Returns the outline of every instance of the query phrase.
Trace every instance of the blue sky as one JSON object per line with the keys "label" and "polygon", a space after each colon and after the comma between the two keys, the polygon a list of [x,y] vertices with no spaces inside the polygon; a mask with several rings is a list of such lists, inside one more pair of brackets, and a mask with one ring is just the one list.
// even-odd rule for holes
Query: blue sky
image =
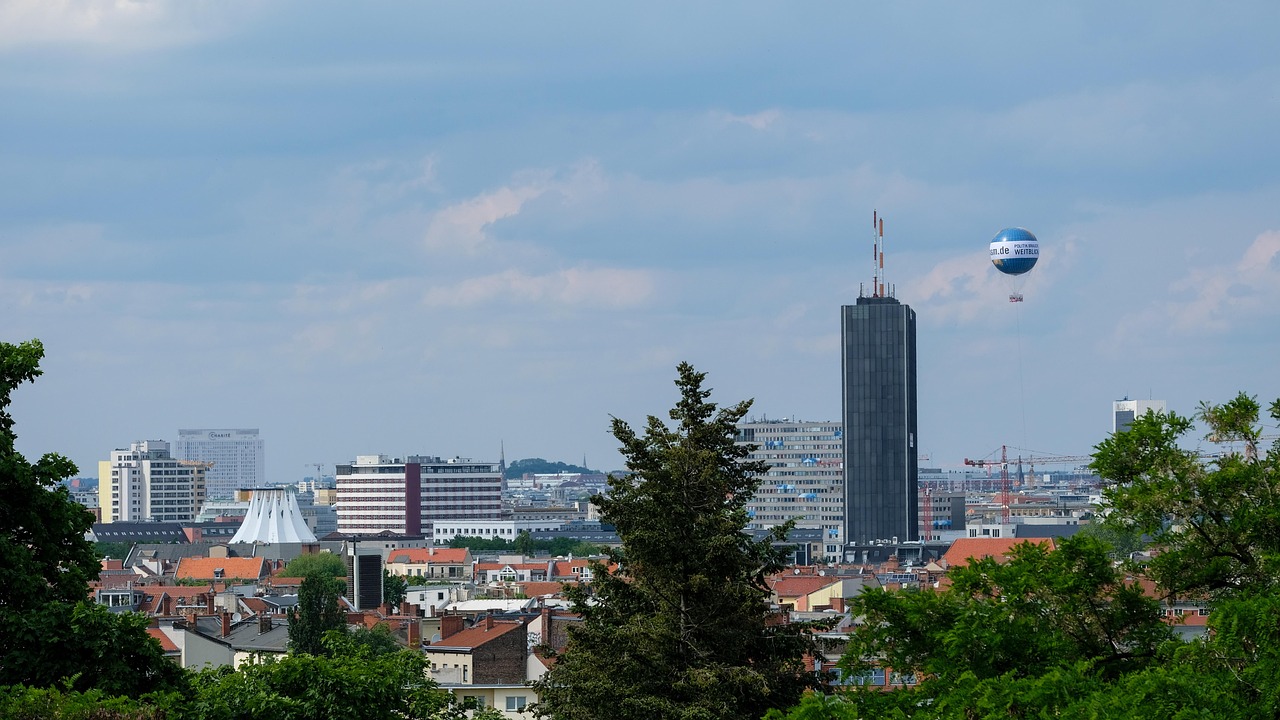
{"label": "blue sky", "polygon": [[[622,465],[608,430],[610,414],[638,424],[675,402],[674,365],[685,359],[706,372],[720,402],[754,398],[756,416],[836,419],[840,412],[839,311],[870,278],[871,209],[886,216],[887,277],[919,315],[920,441],[932,464],[952,466],[1004,444],[1055,454],[1085,454],[1110,431],[1110,402],[1123,396],[1164,398],[1179,413],[1247,391],[1268,402],[1280,395],[1280,141],[1280,56],[1273,51],[1280,6],[1273,3],[1074,3],[1056,8],[1017,3],[738,3],[734,4],[179,2],[5,0],[0,18],[0,339],[45,341],[45,377],[19,391],[13,408],[24,453],[64,452],[90,474],[111,449],[139,439],[175,439],[179,427],[260,427],[271,480],[290,480],[358,454],[416,452],[487,459],[539,456],[612,469]],[[985,256],[988,241],[1004,226],[1026,226],[1039,236],[1043,254],[1017,306]]]}

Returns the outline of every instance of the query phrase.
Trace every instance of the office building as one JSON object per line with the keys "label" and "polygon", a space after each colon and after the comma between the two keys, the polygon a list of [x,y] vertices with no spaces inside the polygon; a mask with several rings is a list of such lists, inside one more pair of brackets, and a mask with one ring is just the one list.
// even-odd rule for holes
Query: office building
{"label": "office building", "polygon": [[1113,402],[1113,424],[1112,433],[1127,431],[1135,419],[1144,415],[1149,411],[1164,413],[1166,409],[1165,401],[1159,400],[1131,400],[1127,398]]}
{"label": "office building", "polygon": [[123,521],[155,521],[168,522],[191,521],[204,503],[207,464],[196,461],[179,460],[171,456],[169,442],[152,440],[132,443],[128,449],[117,449],[112,452],[110,460],[99,462],[99,504],[103,523]]}
{"label": "office building", "polygon": [[841,308],[845,495],[845,542],[860,544],[916,540],[918,534],[917,466],[918,460],[917,417],[916,312],[894,298],[879,292],[872,297],[858,297],[856,304]]}
{"label": "office building", "polygon": [[502,507],[502,476],[498,462],[479,462],[457,457],[445,460],[430,456],[408,456],[403,459],[379,455],[357,456],[353,463],[337,465],[336,469],[338,532],[349,535],[373,535],[383,532],[405,535],[431,537],[433,521],[500,520]]}
{"label": "office building", "polygon": [[263,441],[256,429],[180,429],[174,448],[174,456],[180,459],[212,463],[208,472],[206,493],[209,498],[226,499],[233,497],[236,490],[264,487],[265,483],[265,462]]}
{"label": "office building", "polygon": [[747,507],[750,519],[748,530],[766,530],[795,518],[796,528],[821,530],[823,556],[831,560],[840,560],[843,542],[844,506],[843,436],[841,423],[828,421],[766,420],[741,422],[737,426],[737,441],[741,444],[754,444],[756,448],[749,459],[767,462],[770,468]]}

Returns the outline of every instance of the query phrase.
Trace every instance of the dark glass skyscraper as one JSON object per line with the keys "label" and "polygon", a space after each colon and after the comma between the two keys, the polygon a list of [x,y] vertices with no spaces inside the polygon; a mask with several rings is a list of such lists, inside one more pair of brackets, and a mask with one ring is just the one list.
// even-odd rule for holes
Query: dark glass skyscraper
{"label": "dark glass skyscraper", "polygon": [[918,539],[917,459],[917,385],[916,318],[913,309],[891,297],[859,297],[855,306],[842,306],[842,351],[846,541],[862,545],[879,541]]}

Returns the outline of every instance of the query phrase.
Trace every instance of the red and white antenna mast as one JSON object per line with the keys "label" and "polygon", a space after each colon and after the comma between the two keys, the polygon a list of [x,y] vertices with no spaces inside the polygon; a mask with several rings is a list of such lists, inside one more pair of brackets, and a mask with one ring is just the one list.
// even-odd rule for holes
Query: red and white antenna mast
{"label": "red and white antenna mast", "polygon": [[878,216],[878,212],[873,209],[873,270],[872,297],[889,297],[892,292],[891,285],[887,293],[884,275],[884,224],[882,216]]}

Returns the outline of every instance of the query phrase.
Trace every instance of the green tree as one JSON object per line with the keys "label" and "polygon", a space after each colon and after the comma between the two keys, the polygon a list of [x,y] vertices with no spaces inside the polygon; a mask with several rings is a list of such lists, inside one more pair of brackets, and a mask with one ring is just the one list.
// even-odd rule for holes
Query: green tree
{"label": "green tree", "polygon": [[[809,697],[789,712],[773,714],[793,720],[868,717],[943,718],[1247,718],[1280,716],[1280,447],[1262,448],[1261,405],[1243,393],[1222,405],[1202,404],[1197,415],[1210,440],[1235,444],[1214,458],[1179,445],[1196,423],[1174,413],[1149,413],[1097,445],[1093,467],[1107,482],[1100,537],[1145,538],[1153,559],[1113,568],[1099,539],[1082,533],[1050,553],[1023,544],[1005,566],[988,559],[951,573],[952,587],[938,591],[865,592],[851,607],[865,621],[851,636],[844,666],[853,679],[874,663],[917,674],[918,685],[890,693],[854,687],[836,698]],[[1155,604],[1126,578],[1154,578],[1161,597],[1198,599],[1210,603],[1209,635],[1190,642],[1175,640],[1152,616]],[[1280,422],[1280,400],[1269,407],[1271,420]]]}
{"label": "green tree", "polygon": [[93,544],[83,537],[93,523],[93,515],[72,500],[60,482],[78,473],[74,464],[60,455],[48,454],[31,464],[16,450],[15,423],[8,410],[14,388],[39,376],[43,347],[35,340],[16,345],[0,342],[0,496],[5,500],[0,505],[0,685],[54,686],[73,676],[72,690],[98,689],[110,694],[133,696],[183,685],[184,673],[164,657],[157,642],[147,634],[145,617],[111,613],[87,600],[89,581],[97,578],[101,560]]}
{"label": "green tree", "polygon": [[404,602],[407,595],[409,583],[407,579],[403,576],[391,573],[384,568],[383,573],[383,602],[393,608],[397,608]]}
{"label": "green tree", "polygon": [[318,574],[336,578],[344,578],[346,574],[346,565],[342,557],[329,551],[316,553],[299,555],[287,563],[283,569],[282,574],[286,577],[306,577]]}
{"label": "green tree", "polygon": [[314,574],[305,577],[299,587],[298,604],[289,611],[289,646],[293,652],[324,656],[328,652],[323,641],[326,633],[332,630],[346,631],[346,619],[339,600],[340,591],[337,579],[323,574]]}
{"label": "green tree", "polygon": [[[613,574],[597,562],[591,593],[583,586],[568,589],[583,622],[571,631],[567,648],[536,686],[540,699],[535,711],[543,717],[583,720],[595,718],[693,719],[760,717],[767,709],[790,706],[818,678],[803,667],[802,656],[813,647],[806,628],[778,623],[769,608],[765,575],[783,567],[783,556],[770,541],[754,542],[746,533],[746,506],[768,466],[748,459],[751,448],[734,444],[735,425],[748,411],[750,401],[719,410],[702,387],[705,375],[682,363],[678,368],[680,400],[670,414],[674,428],[650,416],[643,437],[615,417],[612,434],[620,441],[630,475],[610,478],[610,495],[594,497],[604,520],[615,525],[623,546],[608,555],[617,568]],[[782,539],[787,528],[780,528],[773,539]]]}
{"label": "green tree", "polygon": [[[185,717],[203,720],[238,720],[242,718],[270,718],[277,720],[461,720],[469,716],[465,709],[427,677],[426,658],[419,652],[399,651],[375,656],[364,654],[325,656],[304,654],[287,656],[283,659],[243,665],[237,670],[225,667],[200,673],[195,682],[196,698],[186,710]],[[470,717],[488,720],[501,716],[488,709]]]}

